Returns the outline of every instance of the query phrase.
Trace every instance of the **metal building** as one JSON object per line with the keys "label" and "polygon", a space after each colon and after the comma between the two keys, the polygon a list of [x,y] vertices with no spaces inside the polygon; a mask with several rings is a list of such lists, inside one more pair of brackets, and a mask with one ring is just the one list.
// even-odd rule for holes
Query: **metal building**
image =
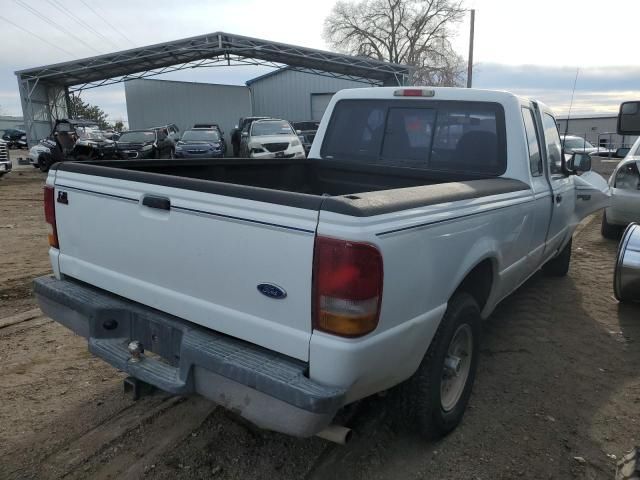
{"label": "metal building", "polygon": [[125,83],[125,91],[129,128],[133,130],[174,123],[183,131],[196,123],[215,122],[219,123],[225,133],[225,141],[230,142],[229,135],[240,117],[251,115],[251,102],[249,89],[244,86],[237,86],[175,81],[143,79],[129,81]]}
{"label": "metal building", "polygon": [[621,136],[616,133],[617,125],[617,115],[613,114],[588,114],[586,115],[572,115],[568,120],[566,116],[561,116],[557,117],[557,122],[561,135],[566,132],[570,135],[575,135],[584,138],[595,146],[616,148],[622,146],[631,146],[637,137],[625,136]]}
{"label": "metal building", "polygon": [[360,81],[322,76],[293,70],[285,67],[245,82],[251,91],[253,114],[257,116],[269,116],[286,119],[291,121],[320,120],[333,94],[340,90],[350,88],[357,88],[380,85],[382,83],[374,80],[368,81],[364,80]]}
{"label": "metal building", "polygon": [[6,129],[24,129],[24,124],[23,117],[13,116],[0,116],[0,132]]}

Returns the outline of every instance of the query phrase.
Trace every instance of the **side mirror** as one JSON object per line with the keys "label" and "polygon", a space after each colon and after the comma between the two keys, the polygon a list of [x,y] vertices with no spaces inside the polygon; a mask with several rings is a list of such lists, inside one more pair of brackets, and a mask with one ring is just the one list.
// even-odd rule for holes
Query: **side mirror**
{"label": "side mirror", "polygon": [[630,148],[628,147],[621,147],[617,149],[616,150],[613,156],[615,158],[622,158],[626,157],[626,156],[630,150]]}
{"label": "side mirror", "polygon": [[243,131],[241,134],[242,137],[246,137],[248,136],[248,132]]}
{"label": "side mirror", "polygon": [[620,107],[617,123],[617,133],[621,135],[640,135],[640,101],[623,102]]}
{"label": "side mirror", "polygon": [[567,168],[574,173],[577,174],[583,173],[591,170],[591,155],[584,153],[573,153],[567,164]]}
{"label": "side mirror", "polygon": [[296,134],[299,135],[303,134],[302,133],[302,131],[300,130],[296,130]]}

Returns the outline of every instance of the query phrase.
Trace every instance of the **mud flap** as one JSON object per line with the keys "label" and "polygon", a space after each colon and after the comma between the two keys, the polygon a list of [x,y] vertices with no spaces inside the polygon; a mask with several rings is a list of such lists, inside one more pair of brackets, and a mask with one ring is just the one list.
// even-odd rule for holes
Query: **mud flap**
{"label": "mud flap", "polygon": [[587,216],[610,205],[610,199],[611,195],[610,188],[606,180],[600,175],[592,171],[589,171],[574,177],[576,198],[575,201],[574,224],[578,223]]}

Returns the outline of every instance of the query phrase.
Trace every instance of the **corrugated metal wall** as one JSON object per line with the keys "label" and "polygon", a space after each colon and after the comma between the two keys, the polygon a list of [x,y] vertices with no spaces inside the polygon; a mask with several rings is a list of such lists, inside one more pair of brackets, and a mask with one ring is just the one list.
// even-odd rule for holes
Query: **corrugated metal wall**
{"label": "corrugated metal wall", "polygon": [[146,79],[130,80],[125,83],[125,90],[129,129],[139,129],[172,123],[176,124],[182,131],[200,122],[215,122],[220,124],[225,134],[225,139],[230,147],[230,135],[239,118],[251,114],[250,90],[243,86],[238,86]]}
{"label": "corrugated metal wall", "polygon": [[[585,138],[596,147],[598,144],[599,135],[601,140],[608,142],[610,137],[614,146],[620,146],[623,142],[623,138],[615,133],[617,126],[617,115],[609,117],[595,117],[587,118],[581,117],[571,118],[569,121],[568,133]],[[566,117],[559,117],[557,121],[560,133],[564,134],[566,127]],[[632,144],[637,137],[631,136],[624,136],[624,144]],[[600,135],[606,133],[614,133],[611,135]]]}
{"label": "corrugated metal wall", "polygon": [[284,69],[272,75],[268,75],[253,81],[248,82],[252,93],[252,102],[254,115],[277,117],[292,121],[312,120],[312,94],[320,94],[335,93],[340,90],[348,88],[359,88],[371,86],[366,83],[339,79]]}
{"label": "corrugated metal wall", "polygon": [[0,116],[0,131],[7,129],[13,129],[17,128],[24,129],[24,124],[23,117],[13,116]]}

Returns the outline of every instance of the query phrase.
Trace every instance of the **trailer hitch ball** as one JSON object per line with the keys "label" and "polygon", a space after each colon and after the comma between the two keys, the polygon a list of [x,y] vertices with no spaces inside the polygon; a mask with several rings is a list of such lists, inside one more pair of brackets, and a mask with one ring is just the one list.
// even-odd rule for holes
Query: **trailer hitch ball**
{"label": "trailer hitch ball", "polygon": [[130,362],[137,362],[141,361],[144,352],[144,348],[141,342],[136,340],[132,340],[128,345],[128,350],[131,356]]}

